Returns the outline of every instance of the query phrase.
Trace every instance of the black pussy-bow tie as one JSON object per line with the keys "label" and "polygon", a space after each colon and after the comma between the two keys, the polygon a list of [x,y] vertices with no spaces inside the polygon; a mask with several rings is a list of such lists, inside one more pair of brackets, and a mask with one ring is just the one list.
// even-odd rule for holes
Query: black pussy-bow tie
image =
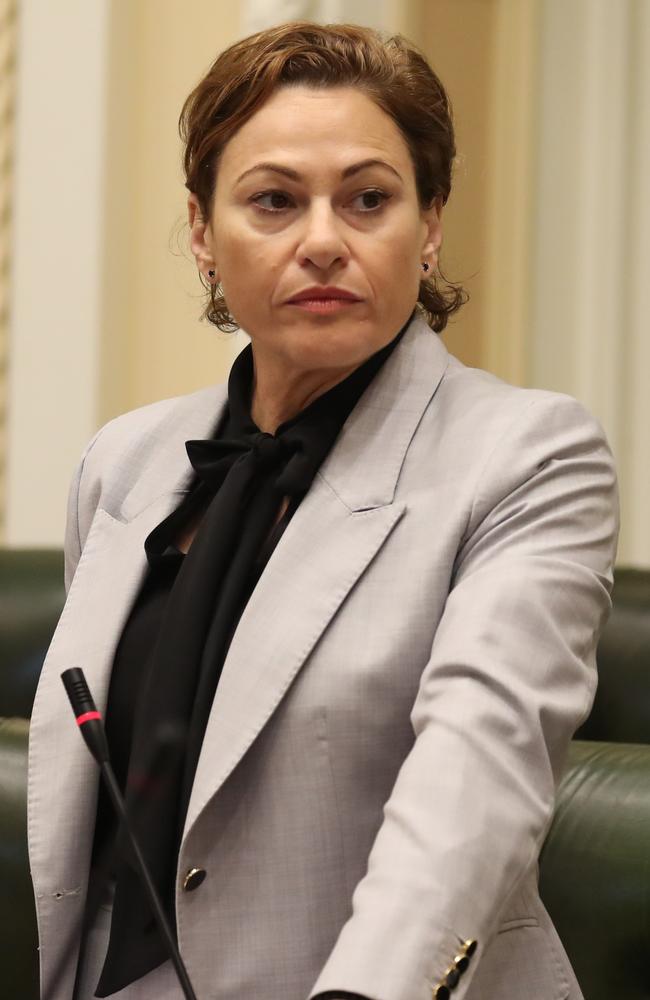
{"label": "black pussy-bow tie", "polygon": [[282,496],[295,496],[307,491],[322,461],[331,447],[345,419],[373,375],[398,340],[399,336],[345,379],[317,398],[294,417],[282,423],[273,434],[262,432],[252,419],[250,412],[252,387],[254,379],[252,347],[248,345],[237,358],[231,370],[228,385],[228,399],[229,415],[226,438],[187,441],[186,448],[192,466],[213,493],[219,490],[231,468],[237,464],[242,465],[241,472],[257,480],[277,471],[277,477],[272,479],[273,487]]}
{"label": "black pussy-bow tie", "polygon": [[293,496],[305,492],[311,483],[320,460],[320,449],[310,448],[311,455],[306,453],[305,446],[310,443],[308,434],[303,438],[296,433],[278,436],[257,430],[238,438],[210,440],[194,440],[186,442],[186,449],[190,462],[197,473],[214,494],[220,488],[231,468],[236,464],[245,465],[252,476],[268,474],[277,471],[277,477],[272,483],[280,495]]}

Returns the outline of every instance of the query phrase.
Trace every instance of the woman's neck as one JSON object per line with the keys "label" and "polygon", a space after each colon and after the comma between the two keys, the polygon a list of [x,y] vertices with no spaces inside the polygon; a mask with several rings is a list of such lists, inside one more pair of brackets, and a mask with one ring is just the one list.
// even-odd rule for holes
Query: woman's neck
{"label": "woman's neck", "polygon": [[347,377],[358,366],[354,365],[341,370],[307,371],[290,371],[284,366],[270,366],[266,364],[256,364],[251,405],[251,417],[261,431],[274,434],[279,426],[294,417],[317,398]]}

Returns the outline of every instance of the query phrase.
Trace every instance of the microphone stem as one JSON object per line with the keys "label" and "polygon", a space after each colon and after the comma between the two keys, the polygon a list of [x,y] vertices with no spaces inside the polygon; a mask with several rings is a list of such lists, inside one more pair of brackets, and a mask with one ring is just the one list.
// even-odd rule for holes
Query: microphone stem
{"label": "microphone stem", "polygon": [[171,930],[158,893],[150,875],[139,846],[134,836],[129,823],[123,798],[110,763],[106,761],[101,763],[101,770],[107,789],[128,839],[137,863],[138,869],[160,931],[166,943],[172,961],[175,967],[186,1000],[197,1000],[182,958]]}

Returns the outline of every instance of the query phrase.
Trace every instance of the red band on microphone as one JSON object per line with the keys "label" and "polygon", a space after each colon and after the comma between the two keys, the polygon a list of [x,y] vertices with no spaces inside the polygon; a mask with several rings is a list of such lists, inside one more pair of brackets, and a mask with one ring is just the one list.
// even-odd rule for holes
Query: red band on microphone
{"label": "red band on microphone", "polygon": [[86,722],[92,720],[101,720],[101,714],[97,711],[90,711],[80,715],[76,717],[76,721],[79,726],[83,725]]}

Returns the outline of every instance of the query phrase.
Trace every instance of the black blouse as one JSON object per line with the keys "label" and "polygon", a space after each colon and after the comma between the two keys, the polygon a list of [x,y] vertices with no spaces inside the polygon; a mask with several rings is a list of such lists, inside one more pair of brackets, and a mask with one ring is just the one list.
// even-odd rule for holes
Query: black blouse
{"label": "black blouse", "polygon": [[[172,524],[160,524],[158,538],[147,546],[148,571],[115,652],[105,715],[105,728],[114,771],[121,790],[125,789],[138,696],[143,674],[141,667],[147,660],[163,620],[168,599],[184,557],[175,544],[178,531],[204,504],[206,491],[201,480],[196,476],[187,496],[176,510],[177,520]],[[117,820],[103,783],[100,788],[93,849],[93,865],[114,854],[114,843],[117,832]],[[298,500],[292,500],[270,534],[258,557],[250,582],[249,596],[299,504]],[[214,436],[228,437],[230,430],[230,421],[227,414]],[[237,621],[233,621],[233,635]]]}

